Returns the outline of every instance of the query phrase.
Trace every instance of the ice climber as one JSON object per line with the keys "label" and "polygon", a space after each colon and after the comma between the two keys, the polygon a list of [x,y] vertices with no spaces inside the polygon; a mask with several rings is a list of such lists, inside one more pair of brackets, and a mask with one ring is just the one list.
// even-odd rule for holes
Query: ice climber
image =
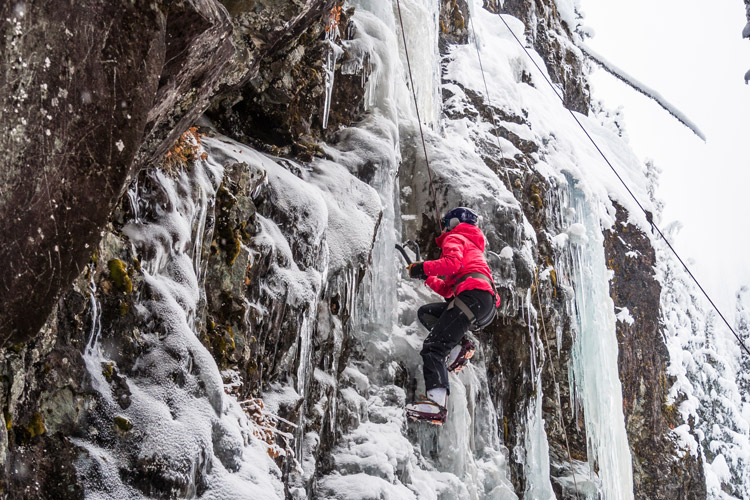
{"label": "ice climber", "polygon": [[[489,324],[494,317],[500,302],[488,265],[484,257],[485,239],[481,230],[477,227],[478,216],[472,209],[459,207],[447,212],[442,219],[442,234],[435,240],[443,253],[438,260],[411,263],[408,267],[409,277],[425,280],[426,285],[449,301],[423,305],[418,311],[418,319],[429,331],[422,348],[424,381],[427,394],[406,406],[407,415],[412,419],[421,420],[440,425],[445,422],[447,415],[446,403],[449,390],[448,371],[460,371],[474,352],[476,346],[465,336],[471,327],[480,328]],[[451,361],[446,367],[446,359]]]}

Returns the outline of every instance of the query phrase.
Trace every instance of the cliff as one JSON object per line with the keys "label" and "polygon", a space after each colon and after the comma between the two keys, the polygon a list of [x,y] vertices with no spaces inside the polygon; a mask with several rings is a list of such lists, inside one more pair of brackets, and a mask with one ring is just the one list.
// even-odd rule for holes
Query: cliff
{"label": "cliff", "polygon": [[[605,112],[591,111],[583,57],[567,2],[458,0],[382,2],[318,0],[131,2],[124,6],[94,0],[76,4],[30,1],[0,7],[5,56],[2,65],[0,122],[6,125],[0,177],[2,330],[0,476],[3,498],[604,498],[683,499],[714,498],[719,489],[740,497],[747,487],[740,458],[720,477],[705,473],[720,455],[705,432],[707,403],[683,382],[696,380],[696,367],[680,368],[684,346],[671,305],[692,292],[649,227],[659,210],[653,170],[636,159]],[[489,247],[488,258],[503,301],[500,318],[475,336],[480,347],[469,368],[451,379],[448,425],[438,429],[407,422],[401,407],[423,389],[419,351],[425,333],[416,320],[416,307],[437,297],[404,276],[393,244],[416,239],[426,258],[436,258],[434,212],[460,205],[477,207]],[[572,110],[630,181],[650,213],[640,213],[570,116]],[[707,338],[706,311],[690,308],[691,335]],[[423,148],[411,90],[422,114]],[[720,427],[746,436],[740,421]]]}

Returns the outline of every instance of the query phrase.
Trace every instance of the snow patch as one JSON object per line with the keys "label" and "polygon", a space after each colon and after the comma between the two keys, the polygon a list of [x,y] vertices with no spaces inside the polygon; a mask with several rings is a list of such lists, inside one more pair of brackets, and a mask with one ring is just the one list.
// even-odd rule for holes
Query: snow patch
{"label": "snow patch", "polygon": [[671,431],[676,440],[677,446],[683,453],[688,452],[692,457],[698,458],[699,444],[691,432],[689,424],[682,424]]}
{"label": "snow patch", "polygon": [[564,248],[568,243],[571,237],[566,233],[560,233],[552,238],[552,242],[556,249],[560,249]]}
{"label": "snow patch", "polygon": [[635,321],[627,307],[620,308],[616,307],[615,309],[619,309],[619,311],[616,315],[617,321],[628,324],[629,325],[633,325]]}
{"label": "snow patch", "polygon": [[566,229],[565,233],[569,238],[571,243],[579,245],[586,244],[588,241],[588,237],[586,233],[586,227],[581,223],[573,223]]}
{"label": "snow patch", "polygon": [[556,7],[562,21],[566,23],[570,31],[573,32],[577,31],[578,25],[580,24],[582,16],[578,13],[580,9],[580,0],[555,0]]}

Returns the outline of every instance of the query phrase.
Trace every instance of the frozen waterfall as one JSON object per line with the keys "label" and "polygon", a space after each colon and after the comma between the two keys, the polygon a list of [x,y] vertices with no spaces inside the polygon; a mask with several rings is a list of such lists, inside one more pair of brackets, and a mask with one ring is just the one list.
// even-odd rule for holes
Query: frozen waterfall
{"label": "frozen waterfall", "polygon": [[609,281],[612,273],[607,268],[605,261],[599,202],[583,189],[578,181],[568,176],[568,183],[560,188],[564,191],[559,209],[567,226],[568,246],[557,265],[562,284],[572,287],[574,293],[571,308],[575,321],[572,361],[571,394],[575,397],[575,407],[583,410],[586,431],[591,475],[598,473],[604,498],[608,500],[628,500],[633,498],[633,483],[631,457],[623,414],[622,390],[618,370],[618,346],[615,325],[614,305],[609,294]]}

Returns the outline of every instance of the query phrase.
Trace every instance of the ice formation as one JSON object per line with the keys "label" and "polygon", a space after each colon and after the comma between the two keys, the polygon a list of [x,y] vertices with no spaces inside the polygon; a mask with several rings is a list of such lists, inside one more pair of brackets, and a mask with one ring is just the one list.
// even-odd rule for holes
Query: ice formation
{"label": "ice formation", "polygon": [[[298,468],[287,486],[291,498],[307,498],[305,487],[317,469],[311,451],[320,444],[320,434],[305,429],[305,410],[321,408],[306,394],[312,379],[331,389],[330,415],[319,416],[333,427],[342,407],[351,418],[331,452],[332,470],[315,480],[319,499],[518,499],[510,482],[509,459],[522,464],[526,475],[525,500],[554,498],[540,384],[527,412],[524,445],[508,451],[499,432],[498,413],[488,392],[487,360],[481,346],[469,369],[451,377],[448,424],[440,430],[407,424],[402,409],[408,394],[399,384],[406,374],[421,383],[419,349],[425,333],[415,318],[418,305],[436,299],[425,287],[402,278],[393,244],[414,229],[419,207],[430,206],[416,116],[406,76],[405,52],[393,3],[378,0],[351,0],[355,38],[341,42],[346,58],[333,43],[327,64],[324,117],[329,114],[334,64],[350,75],[368,67],[365,96],[368,114],[362,122],[339,132],[337,144],[322,144],[327,157],[305,164],[274,158],[225,137],[205,138],[207,157],[175,179],[157,173],[152,188],[168,201],[148,200],[143,186],[133,185],[128,193],[136,215],[124,229],[139,256],[150,294],[137,305],[144,322],[139,335],[151,346],[128,380],[132,402],[126,409],[113,409],[135,425],[151,429],[134,456],[127,456],[103,437],[77,440],[90,454],[79,465],[83,473],[99,479],[87,483],[89,498],[129,498],[139,494],[122,481],[114,464],[118,461],[169,462],[185,488],[177,493],[205,498],[283,498],[280,472],[251,431],[253,426],[237,402],[225,394],[219,368],[195,335],[203,276],[206,215],[227,164],[266,172],[265,188],[291,220],[284,223],[260,214],[255,242],[275,258],[264,293],[293,305],[308,304],[291,358],[301,360],[288,383],[273,385],[264,395],[270,412],[284,402],[303,401],[295,432]],[[576,487],[587,498],[632,499],[631,459],[625,431],[617,363],[616,320],[633,321],[626,309],[616,315],[608,290],[610,274],[605,265],[602,231],[615,222],[614,200],[630,211],[629,222],[647,231],[650,224],[586,138],[572,127],[570,114],[538,75],[500,19],[483,8],[481,0],[469,0],[493,104],[527,120],[523,123],[502,122],[514,135],[543,146],[534,169],[556,187],[556,217],[563,231],[552,240],[561,256],[555,268],[570,293],[568,307],[576,321],[573,353],[574,395],[586,423],[589,463],[575,462],[560,483],[568,493]],[[490,124],[465,117],[450,119],[444,111],[467,109],[466,88],[483,95],[482,77],[473,45],[453,46],[442,60],[437,50],[439,1],[401,0],[418,104],[426,126],[427,152],[438,183],[452,186],[452,203],[472,204],[487,218],[501,210],[522,214],[517,200],[479,154],[476,142],[497,143]],[[704,377],[686,347],[704,315],[691,300],[665,285],[664,308],[669,321],[675,401],[685,394],[679,410],[696,419],[705,442],[695,443],[687,429],[673,430],[688,451],[710,458],[706,473],[717,498],[722,480],[747,473],[747,418],[710,428],[705,410],[714,391],[723,393],[722,403],[740,412],[739,392],[729,381],[737,367],[723,362]],[[316,336],[329,339],[340,353],[345,331],[339,319],[318,310],[319,300],[337,286],[351,316],[347,339],[361,357],[350,357],[346,365],[313,369],[309,360]],[[646,170],[617,135],[588,117],[578,116],[644,203],[650,198]],[[545,361],[530,292],[504,307],[527,317],[533,374],[539,378]],[[501,266],[516,258],[532,263],[531,248],[537,237],[527,220],[519,220],[517,248],[495,248]],[[106,356],[99,348],[95,320],[86,362],[103,404],[116,407],[100,379]],[[729,347],[700,339],[703,358]],[[414,165],[409,187],[398,176],[400,163]],[[574,3],[563,1],[565,21],[575,22]],[[354,293],[359,269],[367,269],[359,296]],[[505,15],[512,29],[523,37],[523,23]],[[518,152],[509,141],[499,141],[507,156]],[[661,271],[665,281],[678,272],[666,265]],[[487,227],[487,240],[498,241],[499,236]],[[295,241],[295,232],[310,236],[310,241]],[[530,74],[533,85],[521,84],[522,74]],[[362,170],[375,166],[366,182]],[[550,269],[540,271],[540,279],[549,279]],[[451,96],[441,103],[444,89]]]}
{"label": "ice formation", "polygon": [[117,432],[107,419],[98,420],[96,411],[87,437],[73,440],[89,453],[78,461],[78,470],[87,489],[87,498],[138,498],[142,493],[124,481],[123,474],[163,470],[169,473],[162,479],[172,484],[174,494],[221,498],[275,499],[283,497],[278,468],[269,457],[263,444],[252,437],[252,425],[236,400],[225,394],[223,382],[214,360],[199,340],[194,329],[201,288],[203,231],[209,207],[222,176],[222,167],[210,160],[197,162],[175,180],[156,172],[151,190],[140,193],[152,198],[139,200],[148,207],[141,220],[133,220],[124,229],[138,255],[149,291],[136,305],[142,320],[139,337],[145,349],[125,381],[126,392],[116,397],[105,379],[105,368],[114,354],[100,344],[97,314],[93,315],[91,339],[84,356],[93,387],[98,392],[101,415],[116,414],[124,426],[133,426],[128,439],[112,439]]}

